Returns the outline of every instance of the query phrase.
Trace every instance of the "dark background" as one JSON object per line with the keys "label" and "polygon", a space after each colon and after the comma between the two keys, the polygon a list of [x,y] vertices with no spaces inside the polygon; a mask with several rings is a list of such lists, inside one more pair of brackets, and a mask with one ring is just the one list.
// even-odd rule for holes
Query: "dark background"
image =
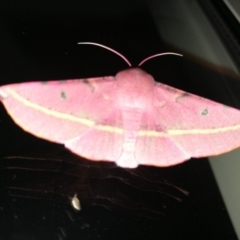
{"label": "dark background", "polygon": [[[82,159],[65,150],[63,146],[39,139],[25,132],[15,125],[1,105],[0,112],[0,154],[1,160],[0,239],[153,239],[237,239],[207,159],[193,159],[183,164],[167,168],[158,168],[141,166],[134,170],[121,169],[110,163],[96,163]],[[128,67],[122,59],[110,52],[95,46],[77,45],[80,41],[88,41],[100,43],[115,49],[127,57],[134,67],[144,58],[152,54],[169,51],[183,52],[163,42],[158,32],[146,1],[60,1],[25,1],[3,1],[0,5],[0,79],[1,85],[18,82],[95,77],[113,75]],[[224,98],[222,92],[226,83],[233,92],[240,87],[234,76],[222,75],[222,71],[216,71],[185,54],[184,58],[169,56],[161,57],[147,62],[142,68],[152,74],[157,81],[236,107],[239,105],[230,98]],[[76,192],[83,208],[77,212],[71,205],[71,198]]]}

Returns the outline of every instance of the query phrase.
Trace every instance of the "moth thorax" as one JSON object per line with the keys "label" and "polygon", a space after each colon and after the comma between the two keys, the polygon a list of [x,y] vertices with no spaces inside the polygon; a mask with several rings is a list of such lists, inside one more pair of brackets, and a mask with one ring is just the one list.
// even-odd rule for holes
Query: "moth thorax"
{"label": "moth thorax", "polygon": [[130,107],[131,108],[144,109],[147,105],[151,103],[153,94],[154,86],[154,81],[151,75],[148,74],[142,70],[138,68],[134,68],[119,72],[116,77],[117,85],[117,95],[118,103],[122,106],[120,107],[126,108]]}

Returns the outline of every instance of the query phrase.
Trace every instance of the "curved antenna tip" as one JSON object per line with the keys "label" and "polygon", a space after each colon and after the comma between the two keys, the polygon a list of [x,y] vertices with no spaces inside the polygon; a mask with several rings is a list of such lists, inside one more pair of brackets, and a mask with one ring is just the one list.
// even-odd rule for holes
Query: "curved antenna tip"
{"label": "curved antenna tip", "polygon": [[168,55],[174,55],[183,57],[183,55],[181,54],[171,52],[168,52],[164,53],[160,53],[152,55],[146,58],[139,63],[138,66],[140,66],[147,61],[151,59],[159,56]]}
{"label": "curved antenna tip", "polygon": [[76,44],[85,44],[98,46],[106,49],[116,54],[122,58],[129,66],[129,67],[133,66],[131,64],[126,57],[125,57],[117,51],[111,48],[101,44],[92,42],[79,42]]}

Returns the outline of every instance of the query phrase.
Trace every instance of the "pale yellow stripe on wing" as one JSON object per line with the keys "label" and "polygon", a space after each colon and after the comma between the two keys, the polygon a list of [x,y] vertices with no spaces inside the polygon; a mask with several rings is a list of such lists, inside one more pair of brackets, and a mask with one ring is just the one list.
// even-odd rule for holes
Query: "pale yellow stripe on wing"
{"label": "pale yellow stripe on wing", "polygon": [[20,102],[24,105],[31,108],[39,111],[42,112],[47,115],[53,116],[57,118],[64,119],[76,122],[89,126],[93,126],[95,123],[96,122],[87,119],[81,118],[76,117],[68,114],[62,113],[46,108],[35,103],[33,103],[23,97],[11,89],[9,88],[7,88],[7,92],[14,98]]}
{"label": "pale yellow stripe on wing", "polygon": [[162,137],[166,137],[170,135],[178,135],[203,134],[201,135],[208,134],[212,134],[222,132],[233,131],[240,130],[240,124],[237,125],[224,127],[219,128],[207,129],[183,129],[167,130],[167,132],[161,132],[155,131],[141,130],[138,132],[138,136],[145,136]]}
{"label": "pale yellow stripe on wing", "polygon": [[[95,125],[95,123],[94,121],[83,118],[79,118],[72,115],[67,114],[58,112],[44,107],[32,102],[31,102],[14,91],[12,89],[8,88],[5,90],[15,99],[21,103],[26,106],[44,113],[44,114],[56,117],[57,118],[64,119],[80,123],[90,127]],[[111,126],[105,125],[96,125],[95,128],[102,131],[112,132],[116,133],[121,134],[123,133],[123,129]]]}
{"label": "pale yellow stripe on wing", "polygon": [[121,128],[111,126],[107,125],[96,125],[95,128],[102,131],[111,132],[119,134],[123,134],[123,129]]}

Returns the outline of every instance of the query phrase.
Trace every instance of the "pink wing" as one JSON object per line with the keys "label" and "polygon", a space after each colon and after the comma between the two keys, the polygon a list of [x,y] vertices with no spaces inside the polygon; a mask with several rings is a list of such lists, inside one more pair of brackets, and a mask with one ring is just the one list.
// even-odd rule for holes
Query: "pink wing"
{"label": "pink wing", "polygon": [[227,152],[240,146],[240,112],[235,109],[195,95],[187,93],[163,84],[156,84],[154,95],[154,106],[148,111],[144,113],[141,129],[138,133],[135,156],[139,164],[162,166],[168,166],[177,164],[187,160],[193,157],[199,158],[200,157],[216,155]]}
{"label": "pink wing", "polygon": [[[120,156],[123,143],[123,130],[118,126],[122,126],[121,112],[114,106],[115,81],[113,77],[105,77],[103,78],[96,78],[60,81],[36,82],[6,85],[0,88],[0,97],[6,109],[15,122],[25,130],[39,137],[55,142],[62,143],[73,152],[80,155],[93,160],[106,160],[113,161]],[[111,134],[115,132],[118,134]]]}
{"label": "pink wing", "polygon": [[[146,104],[147,109],[141,107],[142,105],[137,104],[139,119],[124,120],[122,111],[117,104],[116,97],[117,86],[113,76],[103,78],[94,78],[83,80],[54,81],[42,83],[37,82],[7,85],[0,88],[0,97],[8,112],[18,125],[30,133],[45,139],[63,144],[74,153],[93,160],[116,161],[119,166],[126,167],[135,167],[139,164],[161,166],[168,166],[180,163],[192,157],[200,157],[220,154],[231,150],[240,146],[240,112],[235,109],[214,102],[173,88],[163,84],[156,84],[153,90],[153,105],[149,100],[152,93],[146,97],[141,95],[138,99],[141,103]],[[125,76],[129,74],[137,81],[141,75],[140,81],[150,77],[137,69],[124,71]],[[124,132],[126,121],[134,128]],[[139,82],[131,82],[133,90]],[[147,80],[147,86],[153,82],[151,78]],[[119,79],[120,83],[125,82]],[[142,85],[144,90],[146,85]]]}

